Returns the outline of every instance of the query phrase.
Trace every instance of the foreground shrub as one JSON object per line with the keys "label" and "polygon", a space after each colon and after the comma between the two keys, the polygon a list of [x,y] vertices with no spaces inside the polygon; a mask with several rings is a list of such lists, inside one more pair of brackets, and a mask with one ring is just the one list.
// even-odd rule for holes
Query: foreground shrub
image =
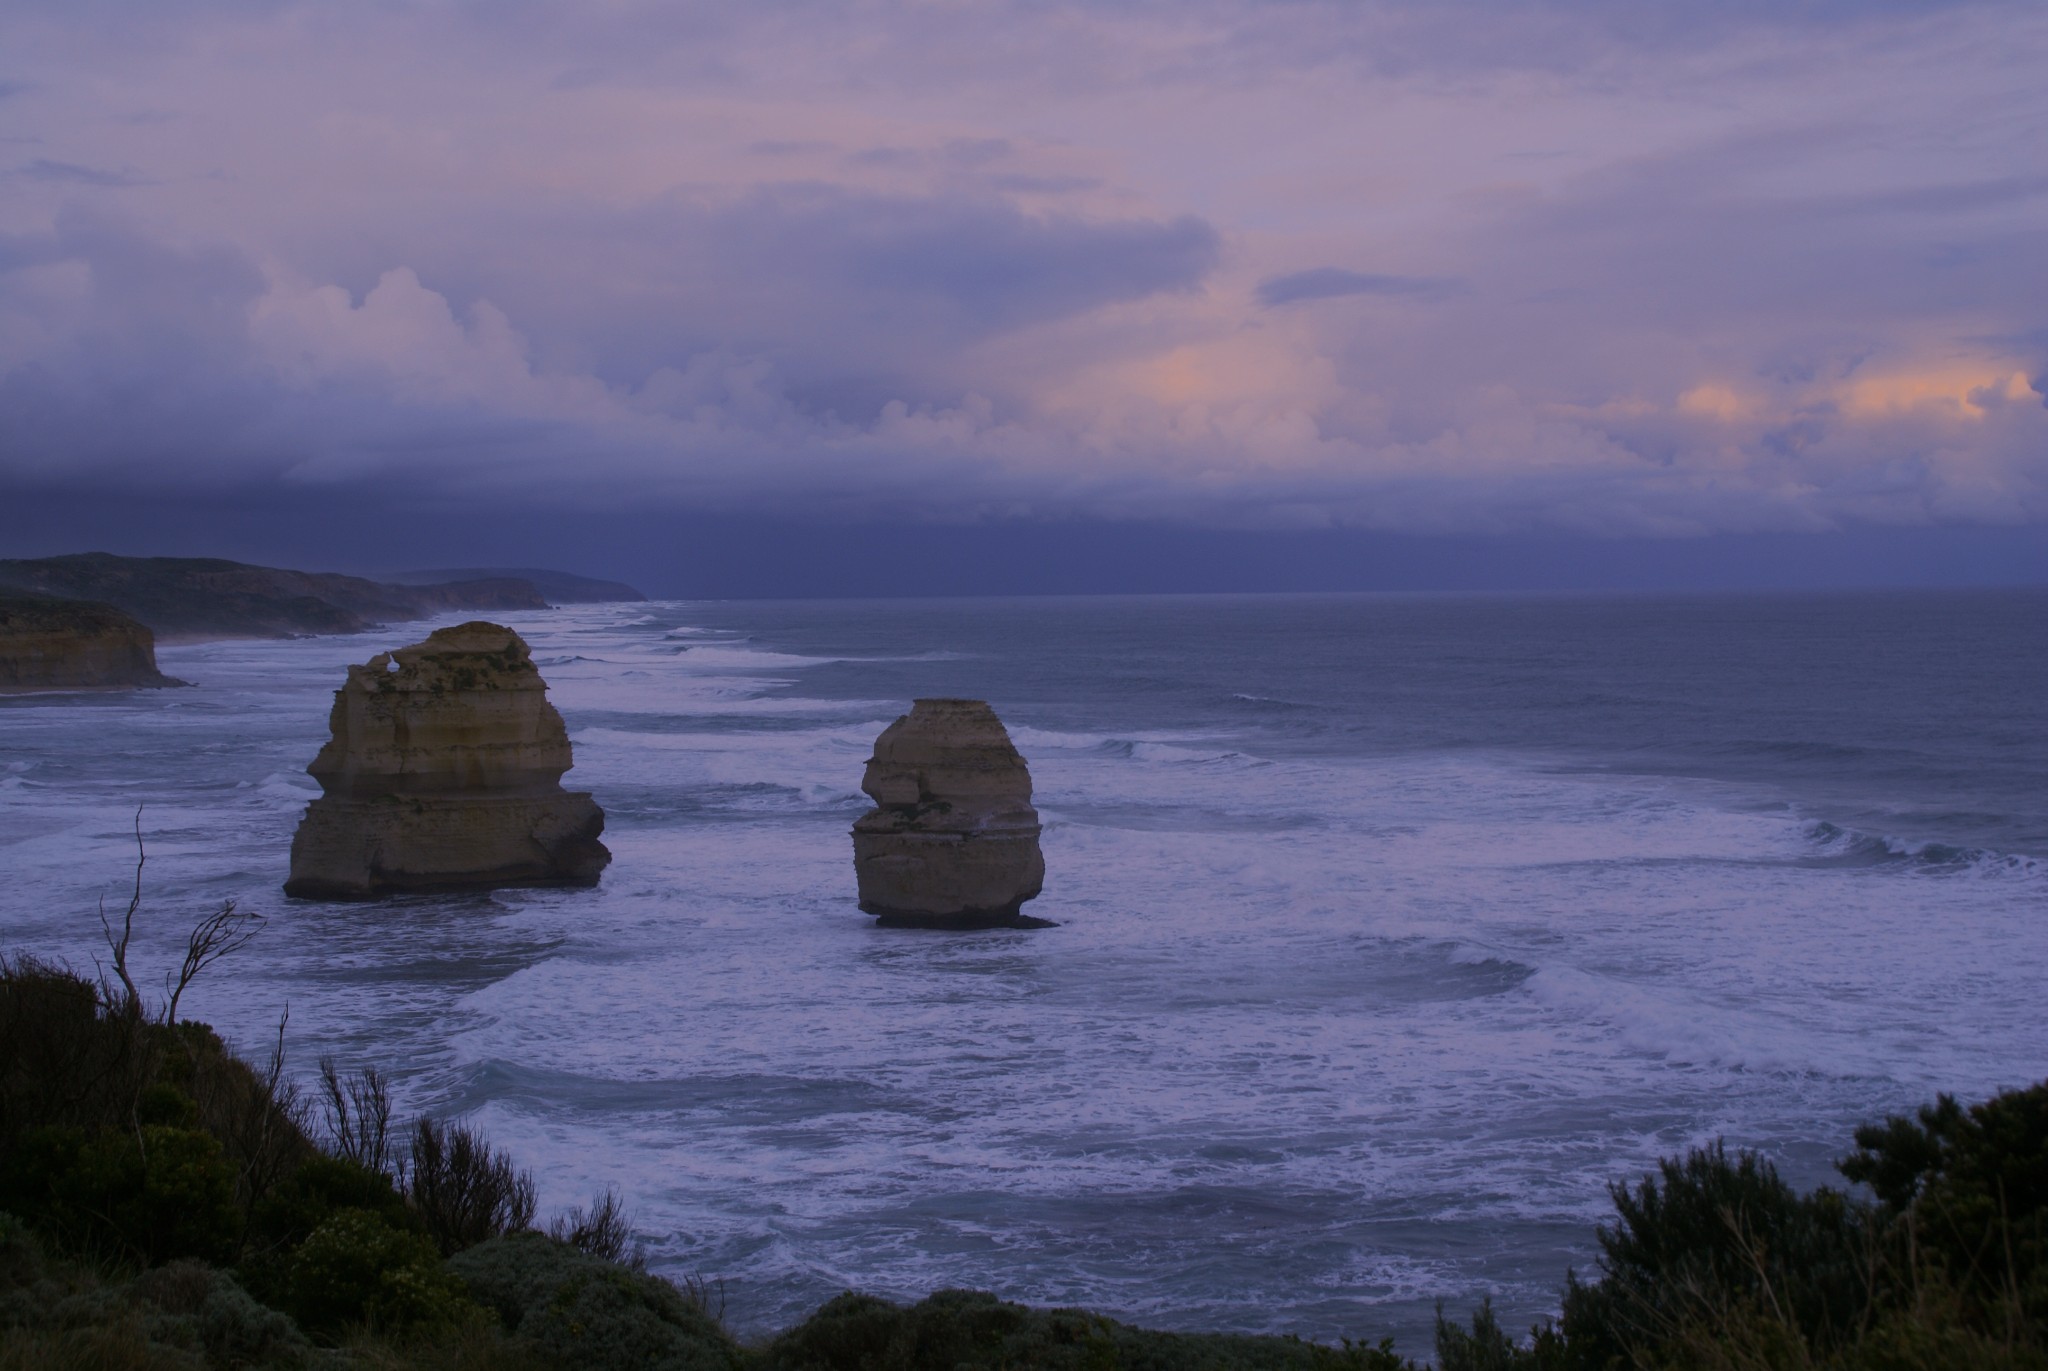
{"label": "foreground shrub", "polygon": [[1857,1151],[1840,1164],[1845,1177],[1869,1185],[1877,1195],[1888,1237],[1887,1297],[1894,1306],[1920,1301],[1930,1279],[1952,1292],[1959,1302],[1958,1317],[1981,1330],[2008,1333],[2024,1323],[2038,1331],[2048,1320],[2048,1081],[1964,1109],[1946,1094],[1911,1118],[1897,1117],[1856,1130]]}
{"label": "foreground shrub", "polygon": [[1826,1188],[1802,1197],[1783,1181],[1769,1163],[1747,1152],[1731,1160],[1718,1144],[1660,1163],[1660,1176],[1611,1189],[1618,1221],[1598,1231],[1601,1279],[1594,1285],[1568,1284],[1561,1327],[1579,1365],[1649,1365],[1657,1351],[1693,1328],[1733,1325],[1765,1315],[1798,1344],[1825,1353],[1851,1339],[1863,1320],[1869,1298],[1872,1245],[1865,1212]]}
{"label": "foreground shrub", "polygon": [[639,1254],[631,1250],[631,1223],[621,1198],[615,1189],[607,1188],[596,1197],[588,1209],[578,1207],[552,1221],[547,1230],[550,1237],[600,1259],[641,1269],[645,1263]]}
{"label": "foreground shrub", "polygon": [[24,1225],[0,1213],[0,1368],[269,1368],[308,1367],[313,1349],[289,1318],[252,1300],[228,1274],[197,1262],[181,1261],[148,1270],[129,1281],[107,1280],[92,1269],[48,1256]]}
{"label": "foreground shrub", "polygon": [[1138,1329],[1077,1309],[1042,1310],[1005,1302],[985,1292],[948,1290],[906,1309],[869,1296],[847,1293],[827,1303],[802,1324],[777,1338],[759,1354],[762,1365],[779,1371],[994,1371],[998,1368],[1042,1368],[1046,1371],[1092,1371],[1096,1368],[1140,1371],[1350,1371],[1413,1371],[1413,1365],[1383,1346],[1333,1348],[1284,1337],[1168,1333]]}
{"label": "foreground shrub", "polygon": [[461,1252],[446,1264],[475,1300],[491,1311],[521,1343],[561,1366],[603,1371],[725,1371],[740,1364],[739,1349],[707,1313],[665,1280],[592,1257],[566,1244],[533,1232],[495,1239]]}
{"label": "foreground shrub", "polygon": [[1523,1347],[1502,1329],[1487,1298],[1471,1316],[1468,1328],[1446,1321],[1440,1305],[1436,1311],[1435,1338],[1436,1371],[1565,1371],[1578,1365],[1562,1337],[1554,1327],[1540,1327],[1532,1331],[1530,1346]]}
{"label": "foreground shrub", "polygon": [[424,1225],[411,1210],[389,1176],[345,1159],[317,1154],[302,1163],[251,1211],[250,1240],[252,1247],[271,1249],[294,1247],[341,1210],[357,1210],[373,1213],[391,1226],[425,1233]]}
{"label": "foreground shrub", "polygon": [[442,1253],[449,1256],[487,1240],[531,1228],[536,1205],[535,1187],[531,1177],[516,1168],[507,1154],[493,1149],[478,1133],[460,1124],[444,1125],[422,1118],[415,1126],[403,1179],[405,1197]]}
{"label": "foreground shrub", "polygon": [[519,1342],[489,1319],[475,1319],[454,1324],[417,1328],[397,1337],[360,1331],[344,1339],[335,1351],[348,1371],[576,1371],[542,1355],[537,1349]]}
{"label": "foreground shrub", "polygon": [[126,1132],[103,1128],[90,1135],[75,1127],[44,1127],[16,1139],[0,1178],[0,1202],[66,1243],[101,1256],[151,1264],[182,1256],[223,1262],[233,1257],[242,1229],[242,1215],[235,1202],[235,1176],[217,1140],[203,1131],[164,1124],[145,1124]]}
{"label": "foreground shrub", "polygon": [[99,988],[64,968],[27,957],[0,957],[0,1149],[37,1127],[69,1126],[89,1131],[127,1121],[145,1085],[155,1076],[160,1056],[157,1037],[139,1016],[104,1013]]}
{"label": "foreground shrub", "polygon": [[286,1308],[308,1333],[331,1338],[355,1324],[386,1331],[456,1322],[472,1311],[458,1283],[442,1270],[439,1253],[422,1234],[393,1226],[377,1213],[344,1208],[314,1230],[290,1257],[286,1287]]}

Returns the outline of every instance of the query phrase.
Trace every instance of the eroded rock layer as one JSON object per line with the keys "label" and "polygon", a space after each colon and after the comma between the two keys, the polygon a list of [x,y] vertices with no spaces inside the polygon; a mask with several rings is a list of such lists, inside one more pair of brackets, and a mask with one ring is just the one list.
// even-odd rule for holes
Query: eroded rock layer
{"label": "eroded rock layer", "polygon": [[860,908],[891,923],[968,924],[1019,919],[1020,905],[1040,894],[1044,873],[1038,813],[1032,806],[1029,770],[990,705],[976,700],[920,699],[878,737],[861,786],[877,806],[854,823],[853,838]]}
{"label": "eroded rock layer", "polygon": [[589,794],[563,791],[559,778],[574,764],[565,727],[523,640],[510,629],[480,621],[434,631],[426,640],[351,668],[330,714],[331,737],[308,769],[324,790],[310,805],[294,839],[286,894],[305,898],[360,899],[401,892],[524,885],[593,885],[611,856],[600,840],[604,816]]}
{"label": "eroded rock layer", "polygon": [[147,626],[107,604],[36,596],[0,594],[0,692],[125,689],[181,685],[157,669],[154,635]]}

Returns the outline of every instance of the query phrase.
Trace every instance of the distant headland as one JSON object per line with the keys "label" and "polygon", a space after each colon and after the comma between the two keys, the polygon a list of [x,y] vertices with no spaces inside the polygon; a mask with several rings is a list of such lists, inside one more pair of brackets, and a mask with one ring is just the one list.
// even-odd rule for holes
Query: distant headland
{"label": "distant headland", "polygon": [[554,570],[531,568],[470,568],[462,569],[422,570],[382,573],[379,579],[385,584],[404,587],[433,587],[464,582],[517,580],[531,584],[553,605],[644,601],[647,597],[634,587],[621,582],[591,578]]}
{"label": "distant headland", "polygon": [[111,605],[91,601],[0,591],[0,694],[59,691],[153,688],[185,684],[158,671],[154,636],[149,627]]}
{"label": "distant headland", "polygon": [[209,558],[131,557],[94,552],[36,559],[0,559],[0,588],[43,597],[106,604],[146,626],[163,642],[229,638],[270,638],[362,632],[379,624],[414,620],[450,611],[503,611],[543,609],[555,604],[645,599],[630,586],[545,570],[412,572],[382,581],[333,573],[312,573]]}

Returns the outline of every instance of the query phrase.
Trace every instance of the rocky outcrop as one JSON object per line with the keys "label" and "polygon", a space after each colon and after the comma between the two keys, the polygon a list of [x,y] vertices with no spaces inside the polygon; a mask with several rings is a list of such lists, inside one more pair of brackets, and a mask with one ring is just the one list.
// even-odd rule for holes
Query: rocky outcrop
{"label": "rocky outcrop", "polygon": [[324,899],[364,899],[392,893],[521,885],[593,885],[611,856],[600,841],[604,815],[588,793],[565,792],[558,782],[573,763],[567,732],[524,641],[507,627],[475,621],[434,632],[424,641],[351,667],[330,714],[331,737],[308,768],[325,792],[310,804],[293,841],[288,896]]}
{"label": "rocky outcrop", "polygon": [[922,698],[878,737],[861,786],[877,806],[854,823],[853,838],[860,908],[888,923],[935,925],[1042,922],[1021,917],[1020,905],[1041,893],[1044,871],[1029,771],[996,714],[985,701]]}
{"label": "rocky outcrop", "polygon": [[549,604],[535,585],[514,577],[501,577],[426,586],[397,586],[334,573],[309,573],[208,558],[132,558],[100,552],[46,558],[0,560],[0,583],[36,594],[105,602],[148,625],[163,639],[262,638],[361,632],[379,623],[409,620],[450,611],[490,612],[543,609]]}
{"label": "rocky outcrop", "polygon": [[111,606],[92,602],[0,593],[0,693],[175,686],[185,684],[162,674],[156,664],[154,635],[148,627]]}

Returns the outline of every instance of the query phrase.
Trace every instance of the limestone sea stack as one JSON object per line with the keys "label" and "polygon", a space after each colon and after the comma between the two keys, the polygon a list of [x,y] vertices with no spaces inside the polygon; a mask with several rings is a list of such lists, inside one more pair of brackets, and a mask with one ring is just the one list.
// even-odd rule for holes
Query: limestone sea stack
{"label": "limestone sea stack", "polygon": [[574,764],[566,730],[524,641],[511,629],[481,621],[437,630],[424,641],[351,667],[329,717],[332,736],[308,768],[325,792],[310,804],[294,839],[286,894],[300,898],[350,900],[407,892],[527,885],[592,885],[611,857],[600,841],[604,816],[589,794],[563,791],[559,778]]}
{"label": "limestone sea stack", "polygon": [[105,603],[0,592],[0,693],[124,689],[182,685],[158,671],[153,631],[136,619]]}
{"label": "limestone sea stack", "polygon": [[1020,905],[1041,893],[1044,868],[1028,767],[987,702],[961,699],[921,699],[878,736],[861,787],[877,806],[854,823],[853,838],[860,908],[887,923],[947,926],[1039,922],[1021,917]]}

